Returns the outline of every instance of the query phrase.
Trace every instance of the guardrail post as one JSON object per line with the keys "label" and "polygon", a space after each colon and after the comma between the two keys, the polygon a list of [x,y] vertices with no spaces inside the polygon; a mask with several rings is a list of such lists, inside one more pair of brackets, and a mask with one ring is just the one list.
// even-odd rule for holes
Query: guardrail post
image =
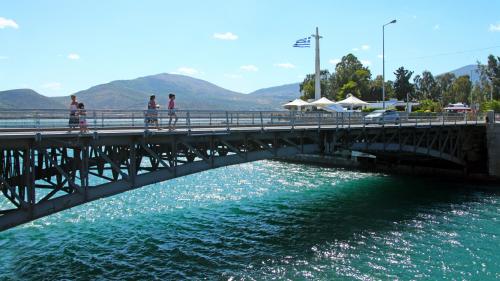
{"label": "guardrail post", "polygon": [[318,112],[318,130],[321,129],[321,112]]}
{"label": "guardrail post", "polygon": [[467,120],[468,122],[467,118],[468,120],[467,112],[464,112],[465,125],[466,124],[467,126]]}
{"label": "guardrail post", "polygon": [[96,112],[97,111],[93,110],[93,118],[94,130],[98,129],[97,128],[97,119]]}
{"label": "guardrail post", "polygon": [[338,119],[339,112],[336,112],[336,129],[338,129],[339,125],[339,119],[338,121],[339,117]]}
{"label": "guardrail post", "polygon": [[254,118],[255,120],[254,115],[254,114],[252,111],[252,125],[256,125],[255,124],[254,120],[255,122]]}
{"label": "guardrail post", "polygon": [[38,112],[35,112],[35,125],[36,129],[40,131],[41,128],[40,123],[40,117]]}
{"label": "guardrail post", "polygon": [[135,116],[133,112],[132,115],[132,127],[135,127]]}
{"label": "guardrail post", "polygon": [[230,112],[226,111],[226,127],[227,131],[230,131],[229,118],[229,113]]}
{"label": "guardrail post", "polygon": [[263,116],[262,111],[258,113],[260,113],[261,128],[262,131],[264,131],[264,127]]}
{"label": "guardrail post", "polygon": [[149,120],[148,111],[144,111],[144,122],[145,132],[148,132],[149,130]]}
{"label": "guardrail post", "polygon": [[289,116],[290,120],[290,124],[292,131],[294,128],[294,118],[293,111],[288,112],[290,113],[290,118]]}
{"label": "guardrail post", "polygon": [[273,121],[273,113],[270,113],[270,124],[273,125],[274,124]]}
{"label": "guardrail post", "polygon": [[212,126],[212,113],[209,113],[209,126]]}
{"label": "guardrail post", "polygon": [[417,112],[415,116],[415,127],[419,126],[418,125],[418,117],[419,113]]}
{"label": "guardrail post", "polygon": [[238,127],[239,125],[239,113],[236,113],[236,121]]}
{"label": "guardrail post", "polygon": [[188,129],[188,134],[190,134],[191,130],[191,126],[190,113],[191,112],[187,111],[186,116],[186,121]]}
{"label": "guardrail post", "polygon": [[101,128],[104,128],[104,112],[102,112],[101,115]]}
{"label": "guardrail post", "polygon": [[350,129],[351,121],[351,112],[349,112],[348,115],[348,129]]}

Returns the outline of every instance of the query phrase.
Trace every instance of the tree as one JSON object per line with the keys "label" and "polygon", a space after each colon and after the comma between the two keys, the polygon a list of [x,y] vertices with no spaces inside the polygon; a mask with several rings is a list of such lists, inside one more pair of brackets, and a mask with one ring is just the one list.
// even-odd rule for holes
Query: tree
{"label": "tree", "polygon": [[451,102],[452,96],[451,91],[450,93],[451,87],[451,86],[456,78],[454,73],[446,73],[436,77],[436,79],[439,89],[441,97],[442,105],[446,105]]}
{"label": "tree", "polygon": [[419,87],[420,90],[426,99],[430,99],[436,101],[440,100],[440,92],[437,84],[431,72],[429,71],[423,71],[421,78],[419,81],[420,84]]}
{"label": "tree", "polygon": [[483,65],[478,61],[478,66],[480,73],[481,82],[485,88],[487,88],[493,95],[493,99],[500,99],[500,57],[496,57],[492,55],[488,55],[488,61],[487,65]]}
{"label": "tree", "polygon": [[[306,100],[315,98],[315,74],[308,74],[301,84],[300,82],[299,88],[302,94],[301,99]],[[321,96],[327,97],[330,90],[330,84],[329,86],[330,76],[331,76],[328,70],[321,70],[320,73]]]}
{"label": "tree", "polygon": [[453,96],[451,103],[452,102],[459,102],[467,104],[470,104],[470,96],[472,88],[472,84],[469,75],[465,75],[458,77],[452,84],[450,89]]}
{"label": "tree", "polygon": [[[382,91],[383,76],[381,75],[377,75],[375,79],[370,81],[369,88],[369,93],[361,96],[362,100],[369,101],[377,101],[382,100]],[[386,98],[392,98],[394,94],[392,81],[386,81],[385,84],[385,92]]]}
{"label": "tree", "polygon": [[336,65],[335,74],[331,76],[331,85],[332,89],[331,96],[332,99],[334,94],[337,99],[344,99],[348,93],[350,93],[358,97],[369,94],[370,90],[369,84],[370,86],[371,73],[368,68],[363,66],[361,62],[353,54],[349,54],[341,58],[343,59]]}
{"label": "tree", "polygon": [[394,73],[396,77],[394,84],[394,89],[395,97],[399,100],[406,100],[407,95],[408,93],[411,97],[413,93],[413,86],[410,82],[410,79],[413,73],[412,71],[407,70],[403,67],[399,67]]}

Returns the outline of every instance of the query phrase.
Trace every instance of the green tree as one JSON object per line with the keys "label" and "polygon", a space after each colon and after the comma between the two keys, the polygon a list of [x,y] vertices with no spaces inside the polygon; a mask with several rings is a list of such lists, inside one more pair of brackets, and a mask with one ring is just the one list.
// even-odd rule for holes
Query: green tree
{"label": "green tree", "polygon": [[334,94],[337,99],[344,99],[349,92],[357,97],[361,97],[370,93],[370,85],[371,73],[369,69],[363,66],[361,62],[353,54],[349,54],[341,58],[343,59],[336,65],[335,74],[331,76],[331,94],[330,98],[334,98]]}
{"label": "green tree", "polygon": [[[314,99],[315,95],[315,74],[308,74],[301,84],[300,82],[299,88],[302,94],[301,99],[306,100],[310,99]],[[330,90],[330,84],[329,86],[330,78],[330,74],[328,70],[320,70],[320,75],[321,97],[327,97]]]}
{"label": "green tree", "polygon": [[411,98],[413,96],[414,88],[412,83],[411,85],[410,79],[413,73],[412,71],[407,70],[403,67],[399,67],[394,73],[396,77],[394,84],[394,89],[395,97],[399,100],[406,100],[406,98],[407,94],[409,94]]}
{"label": "green tree", "polygon": [[[365,96],[362,95],[361,99],[365,101],[378,101],[382,100],[382,91],[383,91],[382,87],[383,79],[382,75],[378,75],[375,79],[370,81],[369,88],[370,86],[369,94],[363,95]],[[385,86],[386,98],[391,98],[394,96],[393,85],[392,81],[385,81]]]}
{"label": "green tree", "polygon": [[478,61],[478,66],[480,73],[482,86],[487,89],[493,95],[493,99],[500,99],[500,57],[496,57],[492,55],[489,55],[487,64],[483,65]]}
{"label": "green tree", "polygon": [[451,88],[451,86],[456,78],[456,76],[452,73],[446,73],[436,77],[436,81],[437,81],[440,93],[441,93],[441,97],[442,105],[446,105],[450,103],[452,99]]}
{"label": "green tree", "polygon": [[451,102],[459,102],[463,103],[470,104],[471,102],[470,96],[472,88],[472,84],[469,75],[465,75],[458,77],[452,84],[450,90],[453,96]]}

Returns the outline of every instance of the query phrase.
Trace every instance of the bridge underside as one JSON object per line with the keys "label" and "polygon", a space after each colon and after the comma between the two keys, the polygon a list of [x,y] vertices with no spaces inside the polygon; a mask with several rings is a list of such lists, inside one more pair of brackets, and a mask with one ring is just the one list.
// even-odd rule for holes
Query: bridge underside
{"label": "bridge underside", "polygon": [[0,201],[0,231],[38,218],[95,200],[147,185],[215,168],[259,160],[293,155],[299,153],[313,153],[318,151],[318,132],[280,132],[194,135],[151,135],[147,136],[139,135],[105,137],[107,136],[72,138],[45,138],[39,141],[31,140],[11,143],[10,148],[0,148],[0,186],[4,196],[4,202]]}
{"label": "bridge underside", "polygon": [[0,186],[3,196],[0,200],[0,231],[24,223],[88,202],[154,183],[219,167],[278,157],[288,157],[297,154],[318,153],[333,154],[340,150],[353,150],[376,155],[378,160],[397,163],[415,163],[431,167],[447,165],[466,170],[483,169],[486,162],[485,126],[444,126],[410,127],[401,126],[342,128],[337,126],[317,128],[291,129],[224,131],[200,133],[184,132],[152,134],[139,131],[124,133],[103,133],[80,136],[67,134],[46,134],[42,137],[35,135],[20,137],[0,138]]}
{"label": "bridge underside", "polygon": [[486,169],[486,163],[487,151],[485,143],[485,128],[476,126],[424,126],[413,128],[390,127],[378,128],[364,128],[356,130],[340,130],[325,132],[324,150],[328,153],[334,153],[340,149],[364,152],[377,156],[377,159],[398,163],[419,164],[431,167],[463,168],[469,171],[482,171]]}

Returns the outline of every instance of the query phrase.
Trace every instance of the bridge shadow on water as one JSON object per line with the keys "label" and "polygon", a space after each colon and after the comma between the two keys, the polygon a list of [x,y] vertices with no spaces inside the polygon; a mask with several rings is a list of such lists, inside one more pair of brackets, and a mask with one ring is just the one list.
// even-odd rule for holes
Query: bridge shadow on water
{"label": "bridge shadow on water", "polygon": [[[96,278],[153,279],[220,278],[257,276],[268,267],[279,266],[298,260],[310,260],[318,255],[318,249],[334,248],[341,244],[354,245],[368,235],[382,236],[387,232],[408,228],[412,231],[419,229],[408,226],[431,220],[436,220],[465,204],[473,204],[483,199],[478,194],[488,193],[496,197],[500,192],[474,189],[457,184],[404,177],[374,176],[345,182],[337,185],[325,185],[296,192],[282,192],[273,195],[226,202],[156,214],[144,214],[129,218],[112,220],[82,225],[63,224],[54,228],[54,234],[42,233],[35,229],[28,235],[35,247],[41,247],[38,251],[34,251],[12,255],[8,265],[16,277],[23,279],[35,279],[51,276],[57,279],[91,279]],[[22,235],[20,230],[9,232],[9,236]],[[7,263],[4,257],[0,264]]]}

